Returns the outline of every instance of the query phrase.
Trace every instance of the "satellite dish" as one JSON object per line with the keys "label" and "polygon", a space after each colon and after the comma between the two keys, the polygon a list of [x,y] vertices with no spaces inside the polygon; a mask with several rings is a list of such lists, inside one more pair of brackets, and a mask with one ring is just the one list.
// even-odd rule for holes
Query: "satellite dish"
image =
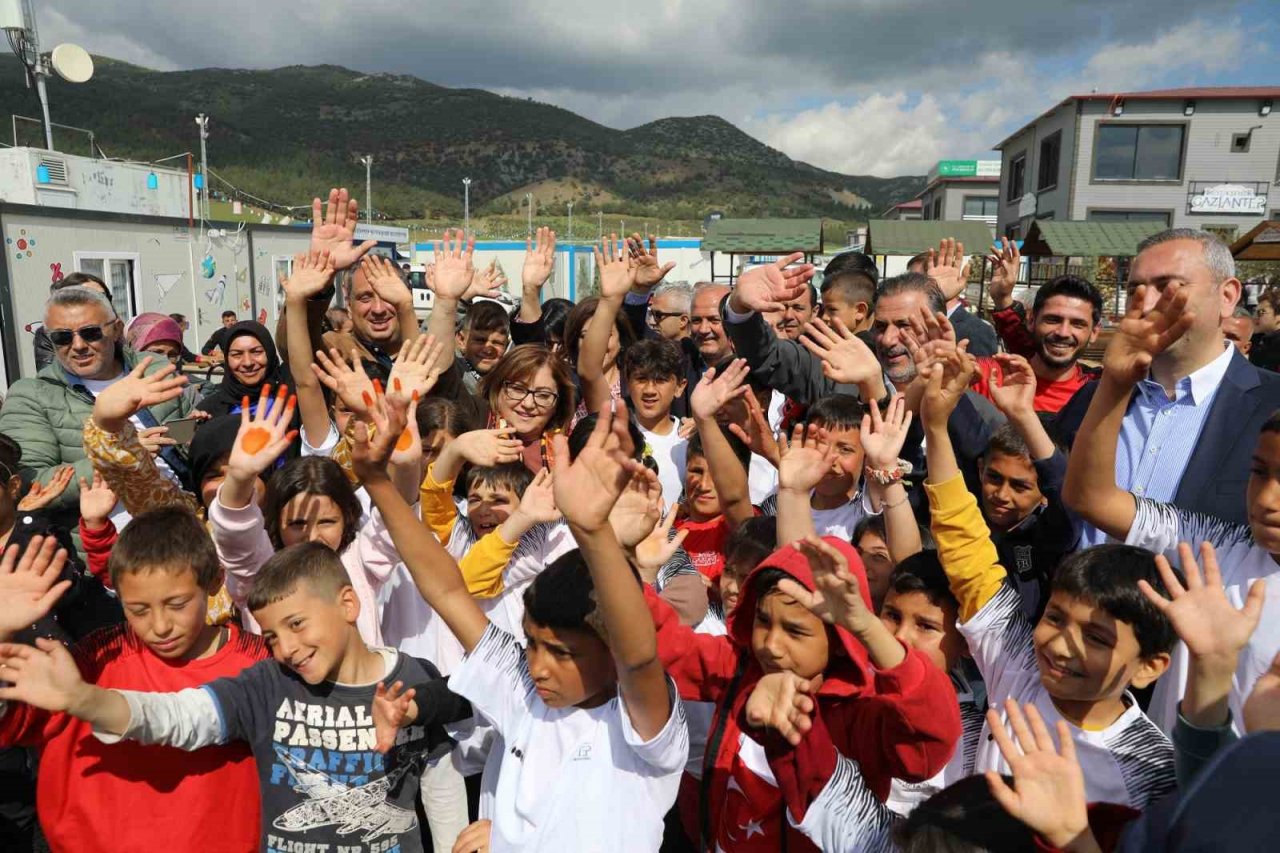
{"label": "satellite dish", "polygon": [[75,83],[83,83],[88,81],[94,73],[94,64],[90,55],[84,48],[72,43],[65,43],[56,46],[50,54],[50,63],[54,71],[62,78],[68,82]]}

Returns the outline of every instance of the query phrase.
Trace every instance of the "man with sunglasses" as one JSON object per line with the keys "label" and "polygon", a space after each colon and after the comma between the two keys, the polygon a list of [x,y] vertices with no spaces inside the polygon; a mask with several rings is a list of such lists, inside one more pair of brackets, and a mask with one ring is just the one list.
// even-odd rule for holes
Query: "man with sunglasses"
{"label": "man with sunglasses", "polygon": [[[78,511],[80,478],[93,479],[93,468],[84,455],[83,426],[92,413],[95,396],[136,368],[139,357],[122,345],[123,324],[105,295],[87,287],[71,287],[56,290],[45,305],[44,328],[54,349],[55,359],[35,376],[14,382],[0,412],[0,431],[21,445],[23,471],[43,483],[48,483],[56,467],[70,464],[76,469],[70,483],[50,508],[66,511],[79,549],[78,526],[73,520]],[[133,423],[139,431],[190,415],[191,396],[185,395],[140,410]],[[176,479],[187,468],[172,441],[157,434],[145,442],[157,457],[159,470]],[[155,358],[148,372],[155,372],[169,366],[167,359]],[[119,528],[129,517],[120,511],[113,518]]]}
{"label": "man with sunglasses", "polygon": [[[106,284],[99,277],[83,272],[73,272],[50,286],[50,294],[69,287],[83,287],[101,293],[110,303],[113,296]],[[34,333],[34,353],[37,371],[42,369],[55,360],[55,348],[42,324]]]}

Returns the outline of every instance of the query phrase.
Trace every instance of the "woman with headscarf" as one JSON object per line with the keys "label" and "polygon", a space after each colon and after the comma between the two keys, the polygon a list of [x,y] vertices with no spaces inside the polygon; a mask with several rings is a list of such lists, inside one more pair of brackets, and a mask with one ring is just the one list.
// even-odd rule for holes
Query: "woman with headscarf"
{"label": "woman with headscarf", "polygon": [[208,412],[214,417],[240,413],[243,398],[249,397],[251,413],[255,407],[264,384],[276,385],[288,379],[283,370],[275,344],[268,330],[258,322],[244,321],[232,326],[224,337],[220,347],[224,357],[225,373],[221,384],[210,390],[198,404],[197,409]]}

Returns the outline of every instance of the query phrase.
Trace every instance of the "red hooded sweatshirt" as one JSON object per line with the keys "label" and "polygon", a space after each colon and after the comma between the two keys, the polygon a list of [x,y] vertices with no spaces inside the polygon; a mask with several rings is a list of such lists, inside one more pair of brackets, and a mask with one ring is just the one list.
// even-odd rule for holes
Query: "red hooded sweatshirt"
{"label": "red hooded sweatshirt", "polygon": [[[787,825],[781,795],[763,747],[744,730],[741,721],[747,698],[763,673],[750,647],[759,589],[758,576],[766,569],[781,569],[809,590],[815,587],[806,556],[788,544],[766,559],[747,577],[726,638],[700,634],[681,624],[675,610],[651,592],[646,595],[656,625],[659,656],[685,700],[716,703],[704,760],[698,826],[693,827],[703,849],[740,853],[817,850],[807,838]],[[859,762],[868,785],[883,801],[893,778],[922,782],[939,772],[950,759],[961,733],[958,701],[948,676],[919,652],[908,648],[905,660],[892,670],[878,671],[871,664],[864,646],[845,630],[828,628],[828,635],[838,638],[817,696],[832,741],[842,754]],[[865,570],[855,550],[846,542],[828,537],[824,540],[842,552],[859,584],[865,604],[870,607]]]}

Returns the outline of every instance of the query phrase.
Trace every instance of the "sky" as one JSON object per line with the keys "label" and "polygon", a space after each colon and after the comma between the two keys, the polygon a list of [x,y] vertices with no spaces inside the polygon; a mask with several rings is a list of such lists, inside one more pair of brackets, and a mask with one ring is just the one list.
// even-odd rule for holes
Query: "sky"
{"label": "sky", "polygon": [[659,0],[644,3],[568,0],[363,0],[359,4],[329,0],[218,0],[216,6],[164,0],[36,0],[41,40],[46,50],[61,41],[76,41],[91,52],[162,70],[214,67],[251,68],[335,64],[361,71],[410,74],[444,86],[481,88],[559,105],[606,125],[626,129],[663,117],[717,114],[789,156],[832,171],[883,176],[924,173],[939,159],[996,157],[990,147],[1068,94],[1187,86],[1280,84],[1280,3],[1252,0]]}

